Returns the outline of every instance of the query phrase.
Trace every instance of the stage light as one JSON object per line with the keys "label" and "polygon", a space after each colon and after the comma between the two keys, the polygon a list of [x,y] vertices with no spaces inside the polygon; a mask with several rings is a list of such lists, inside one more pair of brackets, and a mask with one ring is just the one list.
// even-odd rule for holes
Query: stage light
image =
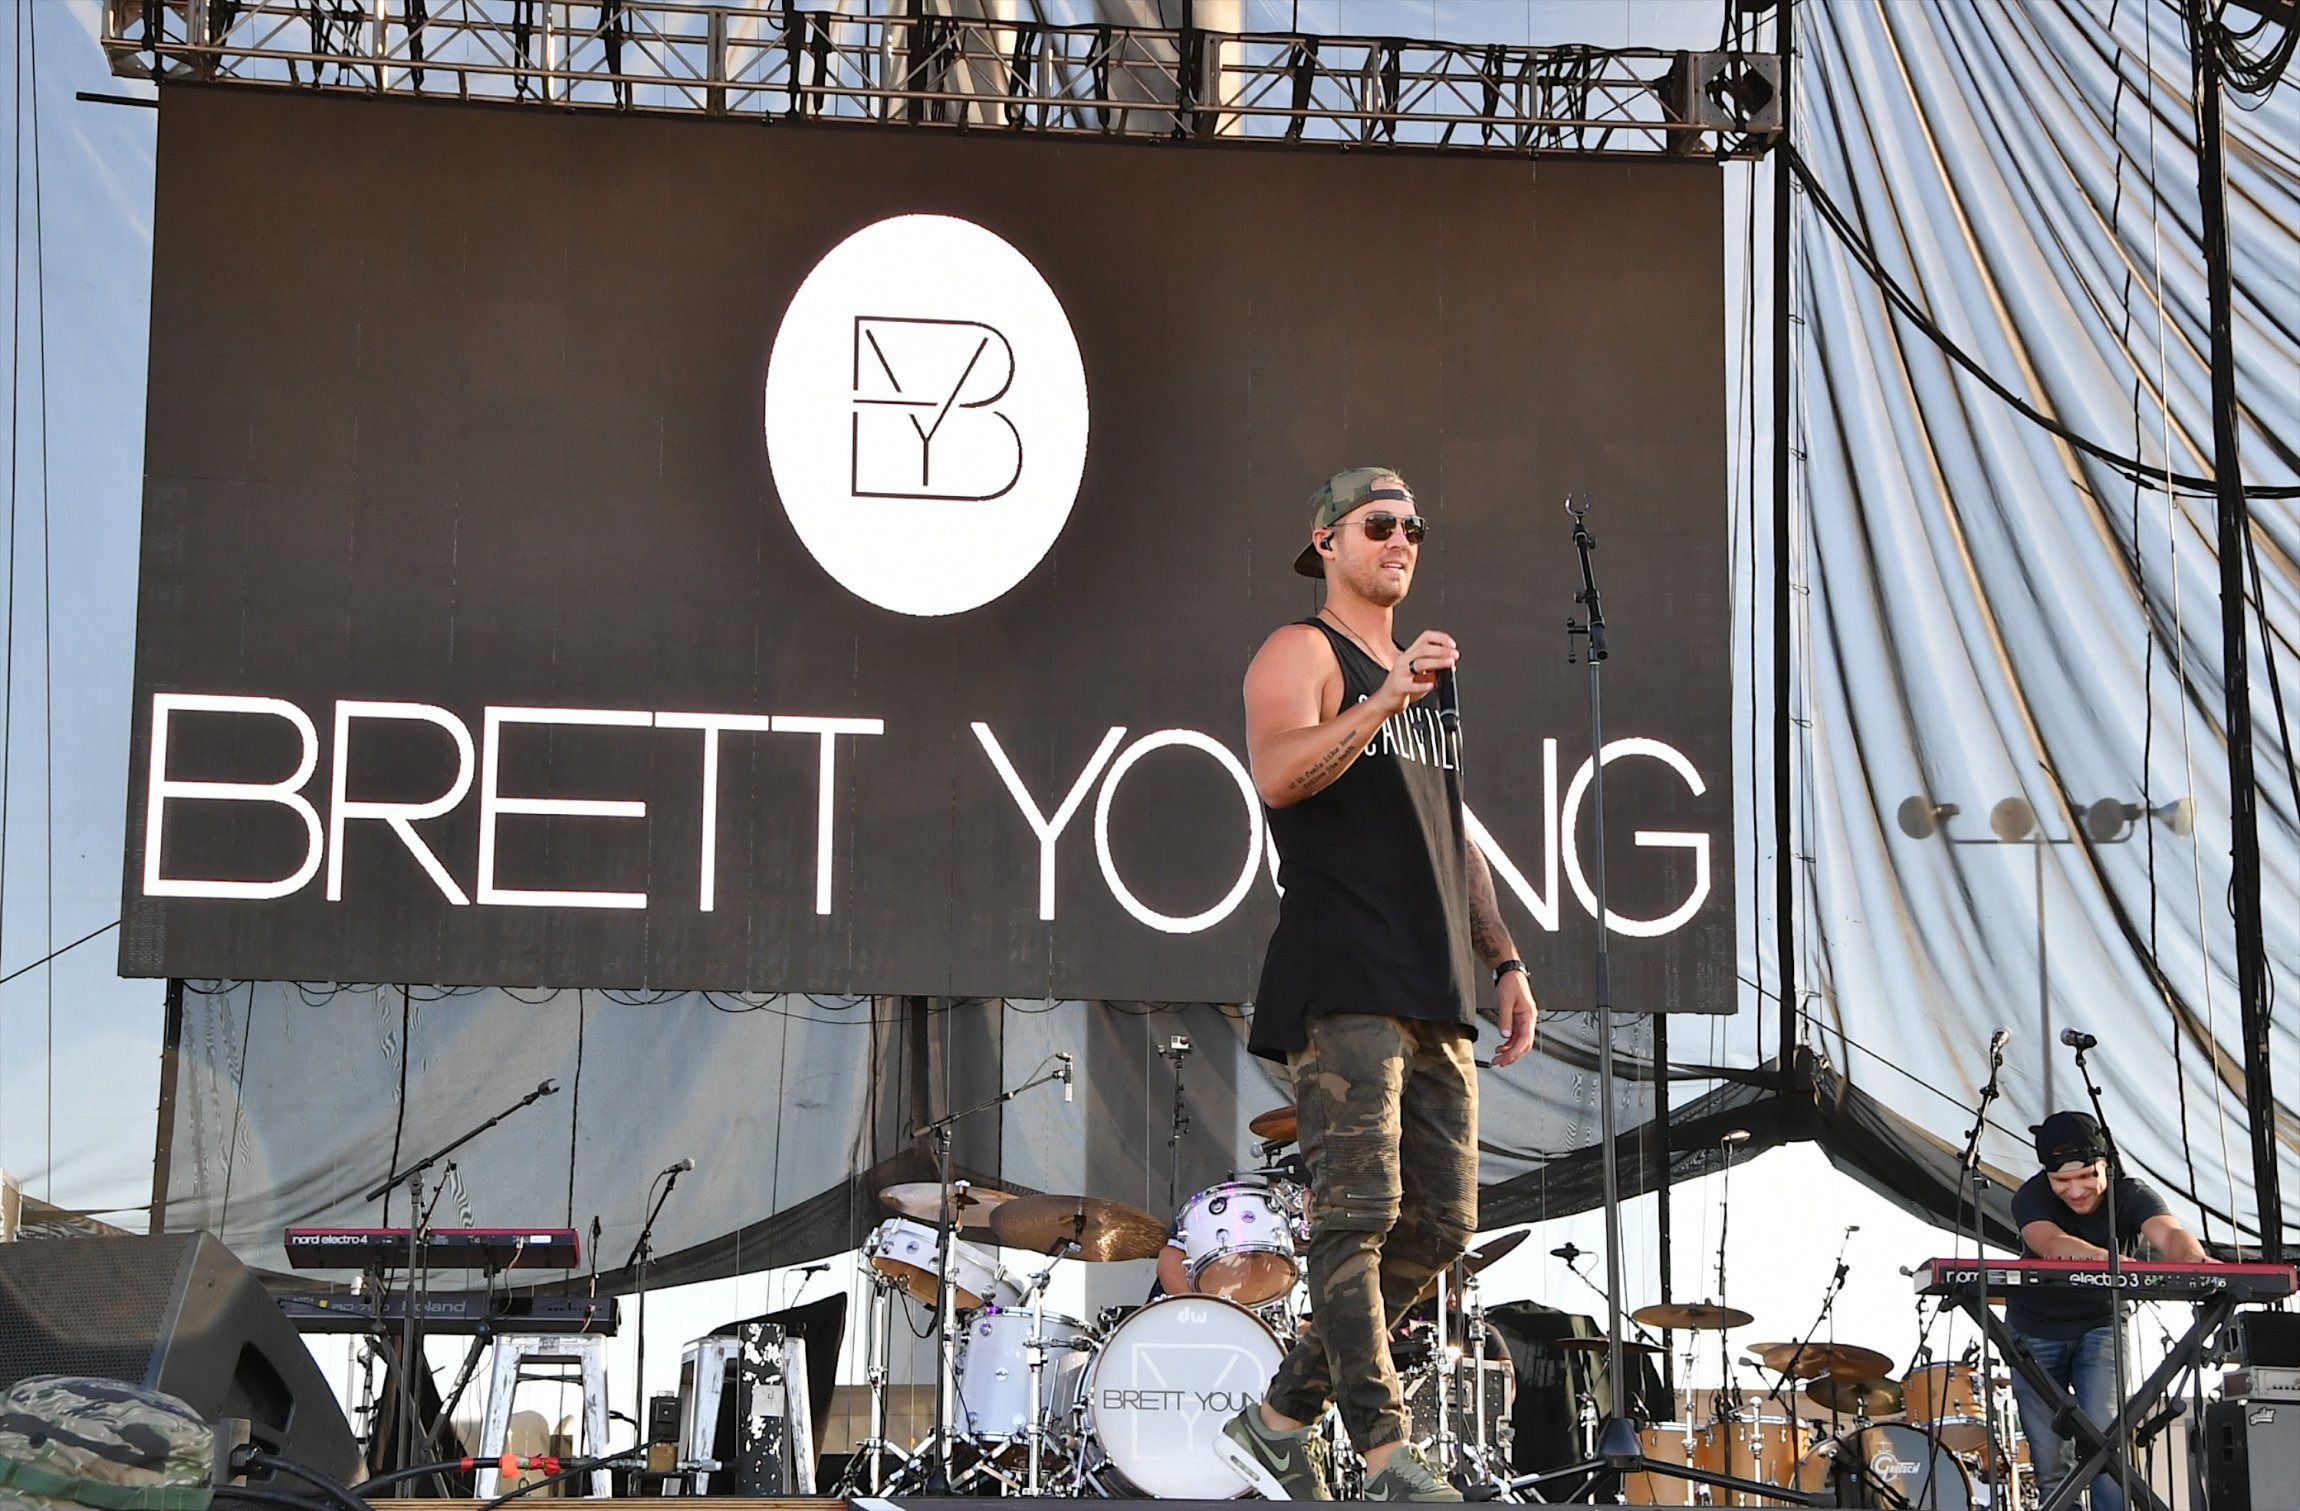
{"label": "stage light", "polygon": [[1954,817],[1961,811],[1959,805],[1953,803],[1937,804],[1920,795],[1908,797],[1898,806],[1897,819],[1899,826],[1909,837],[1921,840],[1931,838],[1947,820]]}
{"label": "stage light", "polygon": [[2002,800],[1992,807],[1989,818],[1990,829],[1999,841],[2009,844],[2023,842],[2037,828],[2035,808],[2023,797],[2013,796]]}

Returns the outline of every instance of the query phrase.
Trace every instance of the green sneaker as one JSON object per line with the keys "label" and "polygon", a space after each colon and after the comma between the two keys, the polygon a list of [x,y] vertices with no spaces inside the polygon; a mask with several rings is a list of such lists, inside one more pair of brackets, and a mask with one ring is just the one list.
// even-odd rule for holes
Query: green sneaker
{"label": "green sneaker", "polygon": [[1259,1403],[1250,1403],[1224,1426],[1213,1444],[1215,1456],[1234,1470],[1250,1487],[1270,1499],[1331,1501],[1326,1469],[1328,1446],[1317,1424],[1290,1431],[1276,1431],[1262,1424]]}
{"label": "green sneaker", "polygon": [[1421,1448],[1406,1442],[1392,1455],[1379,1473],[1369,1477],[1365,1487],[1365,1499],[1369,1501],[1414,1502],[1461,1502],[1464,1498],[1461,1492],[1443,1478]]}

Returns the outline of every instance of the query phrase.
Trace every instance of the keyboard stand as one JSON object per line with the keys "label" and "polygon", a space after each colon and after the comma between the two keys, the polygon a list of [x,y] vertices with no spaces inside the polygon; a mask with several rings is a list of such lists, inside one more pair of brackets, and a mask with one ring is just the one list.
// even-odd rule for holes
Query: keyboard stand
{"label": "keyboard stand", "polygon": [[[2196,1302],[2193,1320],[2164,1359],[2121,1406],[2106,1428],[2097,1426],[2071,1401],[2058,1420],[2070,1430],[2072,1467],[2038,1511],[2071,1511],[2095,1478],[2104,1473],[2114,1475],[2125,1457],[2120,1446],[2164,1398],[2175,1380],[2200,1365],[2203,1348],[2236,1311],[2240,1298],[2225,1291]],[[2048,1399],[2067,1396],[2067,1390],[2052,1379],[1993,1309],[1960,1286],[1950,1297],[1980,1324],[1990,1341],[2031,1386]],[[2146,1481],[2138,1464],[2131,1465],[2132,1504],[2136,1511],[2172,1511],[2168,1504]]]}

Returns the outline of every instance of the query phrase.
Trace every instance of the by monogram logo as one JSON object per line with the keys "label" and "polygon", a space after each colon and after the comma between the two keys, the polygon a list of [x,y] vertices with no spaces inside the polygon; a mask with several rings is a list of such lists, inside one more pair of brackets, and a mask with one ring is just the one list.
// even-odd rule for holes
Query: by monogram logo
{"label": "by monogram logo", "polygon": [[1054,291],[1022,252],[984,227],[955,217],[907,214],[867,226],[830,251],[806,278],[782,320],[768,365],[764,428],[773,480],[795,531],[815,560],[850,592],[881,607],[918,617],[959,613],[993,601],[1019,583],[1050,551],[1076,501],[1090,429],[1085,378],[1075,335]]}

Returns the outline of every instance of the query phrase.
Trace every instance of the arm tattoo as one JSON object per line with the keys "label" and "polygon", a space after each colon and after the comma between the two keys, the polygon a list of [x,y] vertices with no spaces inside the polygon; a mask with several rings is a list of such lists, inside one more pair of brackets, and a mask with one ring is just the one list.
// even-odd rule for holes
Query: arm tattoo
{"label": "arm tattoo", "polygon": [[1357,736],[1347,734],[1288,784],[1289,790],[1306,794],[1320,789],[1353,759],[1367,741]]}
{"label": "arm tattoo", "polygon": [[1493,879],[1487,862],[1475,842],[1466,842],[1468,894],[1472,943],[1479,956],[1490,966],[1516,956],[1517,950],[1500,912]]}

